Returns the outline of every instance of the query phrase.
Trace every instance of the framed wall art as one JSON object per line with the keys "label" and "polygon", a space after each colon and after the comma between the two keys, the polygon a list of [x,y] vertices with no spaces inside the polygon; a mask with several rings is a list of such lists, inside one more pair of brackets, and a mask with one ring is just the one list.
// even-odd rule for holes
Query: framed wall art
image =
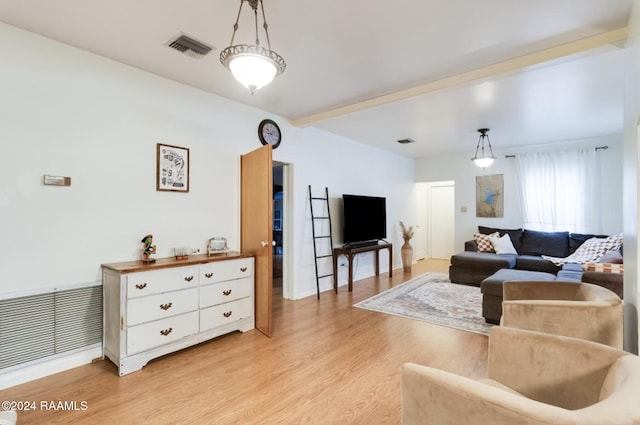
{"label": "framed wall art", "polygon": [[497,175],[476,176],[476,217],[503,217],[504,213],[503,188],[503,174],[495,174]]}
{"label": "framed wall art", "polygon": [[157,150],[156,187],[157,191],[189,192],[189,149],[187,148],[157,143]]}

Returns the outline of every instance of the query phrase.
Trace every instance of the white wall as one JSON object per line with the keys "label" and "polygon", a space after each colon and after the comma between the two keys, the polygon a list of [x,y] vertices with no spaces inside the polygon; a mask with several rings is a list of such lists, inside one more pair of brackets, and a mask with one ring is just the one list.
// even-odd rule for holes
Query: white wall
{"label": "white wall", "polygon": [[634,0],[629,27],[629,32],[625,52],[625,89],[624,118],[624,154],[622,164],[624,171],[624,228],[625,272],[624,276],[625,324],[624,328],[625,338],[625,350],[638,353],[639,330],[638,325],[638,307],[639,303],[638,294],[638,223],[640,216],[638,209],[638,191],[640,187],[638,183],[638,164],[640,160],[638,144],[640,118],[640,0]]}
{"label": "white wall", "polygon": [[[341,197],[344,193],[387,197],[387,240],[396,246],[393,261],[394,267],[399,267],[401,263],[399,247],[402,241],[398,224],[399,219],[412,220],[415,215],[413,183],[414,163],[412,159],[403,157],[312,128],[289,128],[282,136],[296,140],[290,143],[286,150],[277,149],[274,153],[274,160],[293,164],[294,185],[293,192],[295,209],[294,218],[294,231],[296,236],[293,241],[294,279],[297,285],[293,299],[315,294],[316,289],[310,209],[308,197],[308,185],[312,186],[313,196],[324,196],[324,188],[328,186],[333,227],[334,244],[342,244]],[[354,281],[374,274],[372,253],[359,255],[354,263]],[[380,271],[386,273],[388,261],[387,250],[380,252]],[[339,285],[346,284],[346,267],[339,267]],[[322,279],[321,290],[332,289],[332,279]],[[320,266],[330,272],[330,260]]]}
{"label": "white wall", "polygon": [[[620,166],[622,159],[622,135],[616,135],[585,140],[557,143],[533,147],[504,150],[494,147],[497,143],[493,142],[496,159],[493,165],[483,170],[469,160],[471,154],[427,158],[416,161],[416,182],[425,182],[447,180],[455,180],[455,247],[459,251],[464,249],[464,241],[470,240],[478,225],[505,228],[520,228],[523,221],[519,198],[519,190],[516,180],[515,160],[504,155],[555,149],[572,149],[582,147],[608,146],[608,150],[598,150],[598,156],[601,164],[602,202],[603,227],[601,231],[607,234],[622,232],[622,170]],[[475,181],[477,175],[504,174],[504,218],[477,218],[475,210]],[[470,153],[474,149],[470,141]],[[461,211],[462,207],[466,207],[466,212]]]}
{"label": "white wall", "polygon": [[[295,297],[315,293],[307,197],[308,183],[321,190],[327,185],[333,198],[347,192],[387,196],[390,239],[396,243],[400,239],[392,224],[413,213],[413,161],[313,128],[293,128],[283,119],[266,113],[0,23],[0,94],[0,137],[4,160],[0,172],[0,266],[3,272],[0,295],[100,280],[100,263],[140,259],[141,237],[151,232],[158,247],[157,257],[168,257],[172,246],[190,246],[203,249],[208,238],[217,234],[228,237],[231,249],[239,250],[239,156],[260,146],[255,129],[262,118],[276,118],[283,132],[283,143],[274,153],[274,160],[293,164],[293,279]],[[190,148],[190,193],[157,192],[155,188],[156,146],[160,142]],[[71,187],[42,186],[42,174],[71,176]],[[373,273],[365,256],[359,277]],[[398,252],[393,262],[401,262]]]}

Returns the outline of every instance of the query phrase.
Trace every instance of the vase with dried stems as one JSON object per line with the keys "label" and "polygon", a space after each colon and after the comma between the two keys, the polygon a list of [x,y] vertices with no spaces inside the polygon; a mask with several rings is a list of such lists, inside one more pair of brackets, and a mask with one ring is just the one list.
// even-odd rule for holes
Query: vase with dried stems
{"label": "vase with dried stems", "polygon": [[404,272],[409,273],[412,271],[413,253],[413,248],[409,242],[413,236],[415,232],[414,226],[407,227],[402,221],[399,221],[402,232],[404,243],[401,248],[401,254]]}

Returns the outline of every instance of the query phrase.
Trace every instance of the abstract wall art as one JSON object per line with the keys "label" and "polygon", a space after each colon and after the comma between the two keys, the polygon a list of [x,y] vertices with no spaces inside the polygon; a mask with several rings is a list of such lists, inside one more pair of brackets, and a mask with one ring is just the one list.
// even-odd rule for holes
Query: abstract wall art
{"label": "abstract wall art", "polygon": [[493,218],[503,217],[504,213],[503,184],[503,174],[495,174],[497,175],[476,176],[476,217],[495,217]]}

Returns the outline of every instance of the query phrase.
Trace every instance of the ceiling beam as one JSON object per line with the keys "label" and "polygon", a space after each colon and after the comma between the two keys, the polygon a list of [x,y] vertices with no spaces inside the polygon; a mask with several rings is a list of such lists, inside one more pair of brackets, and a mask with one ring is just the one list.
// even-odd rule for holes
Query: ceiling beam
{"label": "ceiling beam", "polygon": [[628,27],[621,28],[531,53],[434,81],[363,101],[339,107],[290,121],[293,126],[306,126],[327,119],[399,101],[413,97],[430,93],[447,88],[503,74],[557,59],[622,42],[626,40],[628,32]]}

